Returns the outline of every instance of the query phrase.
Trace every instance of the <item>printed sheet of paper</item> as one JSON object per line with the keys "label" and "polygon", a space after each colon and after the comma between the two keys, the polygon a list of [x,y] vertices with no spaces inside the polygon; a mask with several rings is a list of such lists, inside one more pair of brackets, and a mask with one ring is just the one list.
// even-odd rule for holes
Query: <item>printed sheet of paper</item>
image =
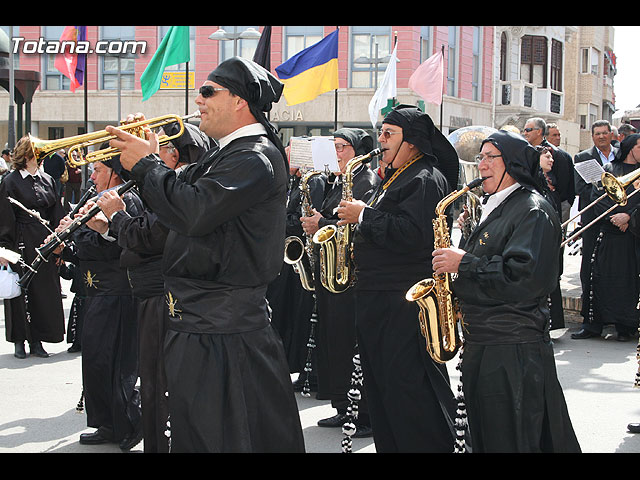
{"label": "printed sheet of paper", "polygon": [[293,167],[298,167],[305,170],[310,170],[335,172],[339,170],[334,142],[334,137],[313,136],[311,137],[292,137],[290,143],[290,165]]}
{"label": "printed sheet of paper", "polygon": [[600,182],[603,171],[605,170],[601,166],[595,159],[592,159],[582,162],[575,163],[574,167],[576,172],[577,172],[587,184]]}

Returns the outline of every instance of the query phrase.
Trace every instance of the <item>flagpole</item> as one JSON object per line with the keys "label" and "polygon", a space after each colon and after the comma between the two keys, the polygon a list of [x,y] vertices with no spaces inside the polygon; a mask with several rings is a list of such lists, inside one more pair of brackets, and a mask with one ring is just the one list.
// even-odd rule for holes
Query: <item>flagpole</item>
{"label": "flagpole", "polygon": [[[88,79],[88,59],[85,53],[85,63],[83,75],[84,76],[83,83],[84,90],[83,94],[84,100],[84,126],[85,134],[88,133],[88,87],[87,83]],[[81,189],[83,192],[86,188],[88,172],[88,168],[86,164],[82,166],[81,173]]]}
{"label": "flagpole", "polygon": [[187,60],[186,64],[185,79],[185,115],[189,115],[189,63]]}
{"label": "flagpole", "polygon": [[[334,131],[338,129],[338,90],[337,87],[334,91]],[[336,29],[339,30],[339,26],[336,26]],[[338,35],[339,37],[339,32]]]}
{"label": "flagpole", "polygon": [[[441,92],[440,113],[440,130],[442,133],[443,121],[443,103],[444,95],[443,91]],[[442,77],[443,75],[443,86],[442,91],[443,89],[444,91],[445,81],[444,83],[445,77],[445,70],[443,67],[442,71],[443,71]],[[444,44],[442,44],[441,49],[442,57],[444,63]]]}

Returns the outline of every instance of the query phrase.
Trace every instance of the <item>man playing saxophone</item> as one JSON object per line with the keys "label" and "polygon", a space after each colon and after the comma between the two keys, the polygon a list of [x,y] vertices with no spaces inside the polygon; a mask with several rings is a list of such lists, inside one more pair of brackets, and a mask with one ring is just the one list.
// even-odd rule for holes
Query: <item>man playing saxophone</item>
{"label": "man playing saxophone", "polygon": [[561,230],[557,214],[542,194],[544,178],[540,173],[538,152],[524,138],[510,132],[497,131],[483,141],[478,164],[485,194],[489,195],[478,224],[460,246],[438,249],[433,252],[433,269],[436,274],[448,273],[457,275],[452,284],[453,293],[457,298],[463,315],[464,337],[461,372],[473,452],[580,452],[580,447],[572,427],[562,390],[557,378],[553,349],[549,334],[549,312],[547,298],[557,283]]}
{"label": "man playing saxophone", "polygon": [[[319,249],[315,248],[315,261],[316,295],[318,310],[318,329],[316,355],[318,379],[318,398],[331,400],[332,407],[336,409],[336,415],[317,421],[320,427],[341,427],[347,419],[347,410],[349,403],[347,396],[353,367],[352,361],[356,344],[354,288],[348,288],[340,293],[332,293],[321,283]],[[342,181],[348,162],[355,157],[369,153],[373,148],[373,139],[366,131],[356,128],[341,128],[333,133],[338,163],[341,171],[327,187],[321,211],[314,211],[314,215],[300,218],[306,235],[314,235],[319,227],[338,224],[336,209],[342,198],[343,186]],[[351,191],[355,199],[368,200],[381,179],[365,164],[354,167]],[[359,411],[355,437],[371,436],[371,429],[365,400],[361,399],[359,406]]]}
{"label": "man playing saxophone", "polygon": [[453,147],[434,125],[430,117],[415,107],[400,104],[384,118],[378,140],[384,150],[383,161],[388,164],[383,180],[370,201],[341,201],[338,213],[341,223],[357,223],[354,239],[354,258],[356,266],[356,328],[365,391],[367,396],[376,452],[452,452],[454,447],[453,420],[455,416],[454,400],[445,365],[435,363],[427,354],[424,337],[420,334],[417,304],[405,300],[404,295],[411,285],[431,274],[431,255],[434,245],[433,221],[437,203],[458,183],[458,157]]}

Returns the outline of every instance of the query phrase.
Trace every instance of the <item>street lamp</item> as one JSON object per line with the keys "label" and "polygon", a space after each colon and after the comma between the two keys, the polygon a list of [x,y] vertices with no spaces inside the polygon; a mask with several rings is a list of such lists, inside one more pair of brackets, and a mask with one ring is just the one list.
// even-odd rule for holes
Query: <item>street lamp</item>
{"label": "street lamp", "polygon": [[240,39],[259,39],[262,34],[253,27],[249,27],[242,32],[238,33],[237,31],[237,27],[233,25],[233,32],[227,32],[221,28],[207,37],[211,40],[234,41],[233,55],[237,57],[237,44]]}

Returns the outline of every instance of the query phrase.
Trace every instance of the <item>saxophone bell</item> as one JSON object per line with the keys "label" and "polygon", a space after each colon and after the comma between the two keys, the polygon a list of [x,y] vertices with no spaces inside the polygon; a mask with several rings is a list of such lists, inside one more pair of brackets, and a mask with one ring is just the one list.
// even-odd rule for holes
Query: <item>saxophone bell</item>
{"label": "saxophone bell", "polygon": [[[333,225],[327,225],[321,228],[314,234],[313,242],[320,246],[319,256],[320,266],[320,282],[330,293],[341,293],[347,290],[354,283],[354,267],[352,257],[353,225],[348,224],[339,226]],[[343,175],[342,200],[349,201],[353,200],[352,190],[353,186],[353,172],[361,165],[368,163],[376,156],[381,154],[387,148],[377,148],[366,154],[352,158],[347,164]]]}
{"label": "saxophone bell", "polygon": [[299,276],[303,288],[308,291],[315,291],[314,284],[313,274],[308,256],[306,254],[305,245],[299,237],[293,235],[285,238],[284,253],[284,262],[292,266],[294,270]]}
{"label": "saxophone bell", "polygon": [[[413,285],[405,294],[405,300],[418,304],[419,310],[419,322],[421,331],[426,340],[426,347],[429,354],[436,363],[445,363],[454,358],[462,343],[458,329],[461,317],[458,301],[453,295],[451,289],[451,273],[442,273],[422,280]],[[481,177],[470,182],[461,189],[451,193],[442,199],[436,206],[436,217],[433,221],[434,237],[434,249],[447,248],[451,245],[450,235],[445,212],[449,205],[457,199],[482,183],[486,177]]]}

